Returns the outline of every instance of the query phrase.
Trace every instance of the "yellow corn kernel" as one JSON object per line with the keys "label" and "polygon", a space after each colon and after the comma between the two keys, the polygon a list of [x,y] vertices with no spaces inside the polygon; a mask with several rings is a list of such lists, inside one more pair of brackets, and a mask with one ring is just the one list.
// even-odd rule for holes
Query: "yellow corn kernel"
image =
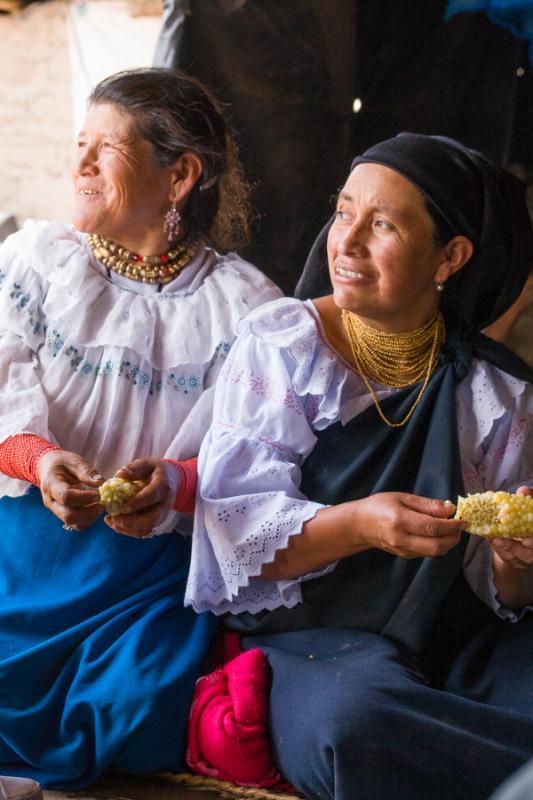
{"label": "yellow corn kernel", "polygon": [[512,537],[523,538],[533,536],[533,496],[512,494],[502,491],[481,493],[468,495],[466,498],[458,497],[455,518],[465,520],[467,524],[467,530],[471,533],[489,538],[498,537]]}
{"label": "yellow corn kernel", "polygon": [[131,481],[117,477],[112,477],[104,482],[99,488],[100,500],[108,513],[112,515],[117,515],[121,513],[122,507],[128,499],[138,493],[144,486],[144,482],[139,480]]}

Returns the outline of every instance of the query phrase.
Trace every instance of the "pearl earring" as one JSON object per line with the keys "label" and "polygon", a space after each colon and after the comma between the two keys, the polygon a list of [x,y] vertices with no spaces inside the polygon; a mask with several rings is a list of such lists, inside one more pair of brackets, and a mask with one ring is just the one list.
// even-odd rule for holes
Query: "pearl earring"
{"label": "pearl earring", "polygon": [[436,290],[439,292],[443,292],[444,290],[444,282],[436,282]]}

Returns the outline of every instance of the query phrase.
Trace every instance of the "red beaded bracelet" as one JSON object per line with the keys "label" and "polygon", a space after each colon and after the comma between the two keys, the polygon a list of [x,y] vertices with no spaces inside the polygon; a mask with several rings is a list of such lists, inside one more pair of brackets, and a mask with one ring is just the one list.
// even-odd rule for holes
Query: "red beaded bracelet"
{"label": "red beaded bracelet", "polygon": [[52,450],[62,449],[49,441],[37,435],[24,433],[10,437],[0,444],[0,471],[9,477],[27,481],[39,487],[38,470],[39,462],[43,455]]}

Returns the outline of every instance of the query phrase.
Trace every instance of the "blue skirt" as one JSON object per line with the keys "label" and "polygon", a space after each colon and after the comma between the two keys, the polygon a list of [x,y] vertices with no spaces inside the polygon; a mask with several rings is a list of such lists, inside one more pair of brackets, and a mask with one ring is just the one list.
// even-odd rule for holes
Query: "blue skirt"
{"label": "blue skirt", "polygon": [[35,488],[22,498],[0,499],[0,773],[33,777],[48,787],[79,788],[92,782],[107,768],[139,774],[181,769],[183,764],[187,718],[193,689],[211,638],[214,620],[208,615],[197,615],[182,605],[189,560],[189,543],[177,534],[140,540],[116,534],[100,520],[84,532],[66,532],[57,518],[43,506],[40,493]]}

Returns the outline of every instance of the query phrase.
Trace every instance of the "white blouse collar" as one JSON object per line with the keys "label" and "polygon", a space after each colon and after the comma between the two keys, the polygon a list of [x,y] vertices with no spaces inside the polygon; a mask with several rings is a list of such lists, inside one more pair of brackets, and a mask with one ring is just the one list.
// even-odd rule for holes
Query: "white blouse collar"
{"label": "white blouse collar", "polygon": [[[280,292],[265,275],[235,254],[221,256],[201,243],[193,260],[175,281],[165,285],[160,293],[155,286],[145,294],[139,287],[147,286],[117,275],[110,279],[95,261],[86,241],[87,237],[72,227],[57,223],[48,223],[30,229],[25,250],[21,255],[47,284],[43,308],[47,317],[68,328],[82,347],[109,346],[128,347],[144,356],[145,360],[155,369],[161,370],[176,364],[204,364],[209,362],[219,347],[225,343],[229,332],[234,333],[237,322],[256,304],[258,295],[266,301],[279,296]],[[80,304],[91,308],[91,313],[80,313]]]}

